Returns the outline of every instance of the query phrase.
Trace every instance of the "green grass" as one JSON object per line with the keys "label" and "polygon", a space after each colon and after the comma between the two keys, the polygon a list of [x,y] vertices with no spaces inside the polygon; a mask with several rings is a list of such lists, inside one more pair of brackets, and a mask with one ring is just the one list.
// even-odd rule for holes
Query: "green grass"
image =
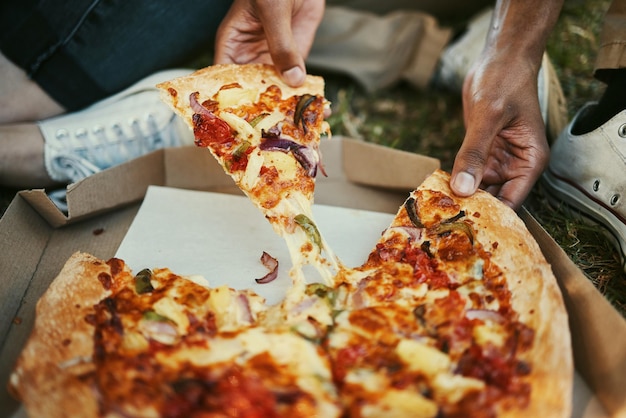
{"label": "green grass", "polygon": [[[327,76],[329,98],[333,103],[333,114],[329,120],[333,134],[362,138],[370,142],[440,158],[443,169],[450,170],[456,152],[461,144],[464,133],[461,100],[459,96],[446,91],[437,90],[417,91],[403,84],[370,95],[346,78]],[[598,99],[602,93],[604,86],[592,77],[602,20],[610,2],[606,0],[574,0],[566,3],[548,44],[548,52],[556,70],[568,104],[568,115],[570,120],[579,108],[588,101]],[[622,269],[618,254],[612,244],[596,227],[580,222],[559,207],[550,207],[539,184],[534,189],[529,200],[528,209],[554,238],[576,264],[622,315],[626,318],[626,275]]]}

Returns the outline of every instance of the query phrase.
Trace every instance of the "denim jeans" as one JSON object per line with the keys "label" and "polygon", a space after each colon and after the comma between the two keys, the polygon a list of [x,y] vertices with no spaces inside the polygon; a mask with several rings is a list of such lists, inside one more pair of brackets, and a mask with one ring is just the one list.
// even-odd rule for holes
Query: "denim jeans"
{"label": "denim jeans", "polygon": [[20,67],[52,97],[69,110],[79,109],[117,92],[146,76],[162,69],[184,65],[191,59],[212,50],[216,30],[231,4],[229,0],[178,0],[172,1],[138,0],[4,0],[0,4],[0,49],[7,58]]}

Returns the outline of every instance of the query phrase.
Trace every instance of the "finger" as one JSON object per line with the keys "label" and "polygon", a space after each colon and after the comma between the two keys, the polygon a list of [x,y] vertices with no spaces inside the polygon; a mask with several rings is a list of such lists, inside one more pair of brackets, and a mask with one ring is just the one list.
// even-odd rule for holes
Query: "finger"
{"label": "finger", "polygon": [[270,54],[275,66],[280,73],[287,84],[294,87],[301,86],[304,82],[306,74],[304,59],[299,50],[292,30],[293,1],[285,0],[281,1],[273,0],[258,1],[258,8],[259,18],[263,26]]}
{"label": "finger", "polygon": [[492,143],[498,132],[500,124],[495,121],[487,117],[475,119],[467,118],[467,131],[462,144],[455,159],[451,175],[451,180],[450,185],[453,192],[460,196],[470,196],[477,190],[482,181],[489,155]]}
{"label": "finger", "polygon": [[524,176],[519,176],[504,183],[496,194],[494,194],[498,199],[508,206],[515,210],[516,210],[521,206],[531,190],[535,180],[531,180]]}
{"label": "finger", "polygon": [[234,25],[242,12],[241,8],[238,2],[234,2],[231,6],[228,12],[218,27],[214,44],[214,55],[213,60],[214,64],[235,64],[235,54],[229,41],[236,29],[234,29]]}

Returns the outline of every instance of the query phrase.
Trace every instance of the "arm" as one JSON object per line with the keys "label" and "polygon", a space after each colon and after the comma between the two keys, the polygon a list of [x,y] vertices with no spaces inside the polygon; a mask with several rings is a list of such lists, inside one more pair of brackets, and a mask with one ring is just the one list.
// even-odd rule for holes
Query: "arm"
{"label": "arm", "polygon": [[323,15],[325,4],[324,0],[235,0],[219,28],[216,36],[215,63],[242,63],[258,62],[274,64],[289,85],[298,86],[304,82],[306,71],[304,61],[312,46],[315,33]]}
{"label": "arm", "polygon": [[548,162],[549,150],[545,134],[545,127],[540,113],[537,90],[537,78],[547,39],[559,15],[564,0],[499,0],[496,6],[486,44],[481,55],[468,74],[463,87],[463,99],[466,134],[462,145],[456,157],[452,173],[451,187],[455,193],[461,196],[470,196],[481,186],[515,209],[521,205]]}

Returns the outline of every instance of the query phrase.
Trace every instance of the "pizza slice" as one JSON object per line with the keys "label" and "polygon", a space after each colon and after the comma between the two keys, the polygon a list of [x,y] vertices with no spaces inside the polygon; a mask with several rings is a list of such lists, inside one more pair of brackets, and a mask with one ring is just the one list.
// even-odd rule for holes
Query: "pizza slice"
{"label": "pizza slice", "polygon": [[408,197],[362,267],[343,271],[338,277],[334,295],[336,315],[334,325],[326,340],[341,398],[354,416],[487,417],[570,416],[573,369],[567,314],[555,279],[538,246],[517,215],[490,195],[481,191],[469,198],[456,197],[449,188],[449,175],[438,170]]}
{"label": "pizza slice", "polygon": [[303,337],[306,329],[293,323],[301,332],[284,326],[266,327],[261,319],[267,307],[262,298],[248,290],[236,290],[226,287],[210,288],[202,276],[181,277],[167,269],[143,270],[134,275],[120,259],[112,259],[106,262],[84,253],[75,253],[39,302],[35,328],[11,377],[10,388],[32,416],[63,417],[129,416],[140,417],[218,416],[307,417],[313,416],[336,417],[340,415],[340,403],[333,383],[330,365],[317,340]]}
{"label": "pizza slice", "polygon": [[190,75],[159,84],[163,98],[187,123],[194,133],[196,145],[208,149],[239,187],[261,211],[271,224],[276,232],[286,240],[293,263],[292,275],[297,281],[304,282],[301,267],[307,264],[315,266],[325,282],[330,283],[340,264],[317,227],[311,210],[317,173],[324,172],[319,148],[320,136],[331,133],[323,115],[330,105],[324,97],[324,82],[322,78],[308,75],[302,87],[292,88],[283,82],[273,66],[261,64],[242,65],[217,65],[200,70]]}

